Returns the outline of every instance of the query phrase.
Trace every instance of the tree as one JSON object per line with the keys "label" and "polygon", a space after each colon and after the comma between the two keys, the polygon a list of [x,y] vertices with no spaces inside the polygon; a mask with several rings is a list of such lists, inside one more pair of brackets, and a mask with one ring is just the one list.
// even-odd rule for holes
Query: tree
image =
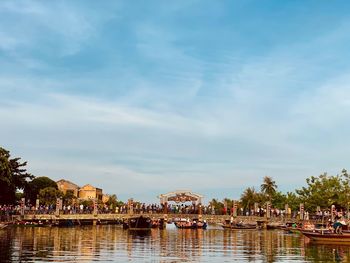
{"label": "tree", "polygon": [[267,176],[265,176],[261,185],[261,192],[266,195],[270,202],[272,202],[272,198],[273,196],[276,192],[277,186],[275,182],[271,177]]}
{"label": "tree", "polygon": [[38,196],[41,204],[48,205],[54,205],[56,202],[57,198],[59,198],[63,196],[63,193],[55,188],[53,187],[47,187],[42,189],[41,189]]}
{"label": "tree", "polygon": [[49,178],[44,176],[40,177],[38,177],[34,178],[31,182],[28,183],[25,189],[25,195],[26,199],[31,200],[29,201],[33,204],[35,204],[35,202],[38,197],[40,190],[50,187],[51,187],[57,190],[58,188],[56,182]]}
{"label": "tree", "polygon": [[248,209],[250,211],[255,202],[258,202],[258,193],[256,192],[254,187],[248,187],[248,188],[244,190],[243,194],[241,196],[241,204],[244,209]]}
{"label": "tree", "polygon": [[11,159],[10,152],[1,147],[0,148],[0,204],[12,204],[16,202],[16,194],[17,190],[21,190],[25,188],[27,184],[30,179],[34,178],[34,176],[27,172],[25,168],[28,162],[20,162],[20,158],[15,158]]}
{"label": "tree", "polygon": [[342,194],[344,194],[344,184],[341,176],[329,176],[326,172],[317,177],[312,176],[306,179],[307,187],[302,187],[301,189],[297,189],[296,192],[299,196],[300,199],[304,204],[305,209],[315,211],[318,205],[321,209],[328,208],[332,205],[336,205],[338,207],[342,206],[341,201],[343,199]]}
{"label": "tree", "polygon": [[65,194],[63,196],[63,204],[66,205],[73,205],[75,202],[77,198],[74,194],[74,192],[72,191],[67,190]]}
{"label": "tree", "polygon": [[286,204],[288,204],[292,211],[294,211],[299,210],[299,206],[301,202],[299,197],[295,194],[297,193],[291,192],[287,192],[286,197]]}
{"label": "tree", "polygon": [[215,211],[215,214],[221,214],[223,210],[224,206],[224,204],[216,199],[214,197],[209,203],[212,209],[213,207]]}
{"label": "tree", "polygon": [[272,201],[272,205],[274,208],[283,209],[285,208],[285,204],[287,203],[287,199],[286,195],[279,191],[277,191],[273,194]]}
{"label": "tree", "polygon": [[116,206],[118,206],[118,202],[117,197],[114,193],[113,195],[109,196],[109,198],[107,202],[106,203],[106,204],[110,209],[115,210]]}

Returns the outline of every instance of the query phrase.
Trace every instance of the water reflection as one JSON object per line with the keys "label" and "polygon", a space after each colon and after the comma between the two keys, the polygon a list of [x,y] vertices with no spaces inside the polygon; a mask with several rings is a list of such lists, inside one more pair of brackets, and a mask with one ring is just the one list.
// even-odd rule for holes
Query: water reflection
{"label": "water reflection", "polygon": [[350,246],[340,246],[310,243],[304,238],[297,234],[287,234],[281,231],[264,231],[248,230],[234,231],[211,228],[207,230],[176,229],[172,227],[165,230],[154,229],[143,232],[124,230],[114,225],[109,226],[90,226],[70,228],[56,228],[24,227],[10,228],[0,231],[0,262],[26,261],[31,262],[49,262],[58,261],[62,262],[121,261],[143,262],[147,261],[158,262],[228,262],[233,260],[241,262],[247,261],[262,262],[318,262],[322,261],[329,262],[350,262]]}

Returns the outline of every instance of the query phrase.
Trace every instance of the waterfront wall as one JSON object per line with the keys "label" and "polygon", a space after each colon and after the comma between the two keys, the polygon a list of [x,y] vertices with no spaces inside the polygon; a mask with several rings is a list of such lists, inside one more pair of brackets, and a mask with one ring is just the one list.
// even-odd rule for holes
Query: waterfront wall
{"label": "waterfront wall", "polygon": [[[208,223],[213,224],[221,223],[225,220],[228,220],[232,217],[229,215],[209,215],[187,214],[151,214],[145,213],[143,214],[132,214],[134,215],[126,214],[61,214],[57,215],[53,214],[28,214],[21,216],[17,215],[12,217],[12,220],[17,221],[23,220],[26,221],[51,220],[53,221],[62,220],[80,220],[113,221],[126,219],[130,217],[137,216],[143,216],[157,219],[158,218],[165,218],[172,221],[178,218],[183,218],[196,219],[200,218],[207,221]],[[259,221],[268,222],[282,222],[291,221],[291,219],[285,218],[271,218],[252,216],[236,216],[235,220],[247,222],[255,222]]]}

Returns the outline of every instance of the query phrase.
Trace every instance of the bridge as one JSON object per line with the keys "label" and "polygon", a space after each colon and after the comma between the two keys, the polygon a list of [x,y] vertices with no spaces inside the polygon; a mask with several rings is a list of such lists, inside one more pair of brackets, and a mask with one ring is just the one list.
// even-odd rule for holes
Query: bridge
{"label": "bridge", "polygon": [[[18,221],[35,222],[42,221],[59,222],[70,221],[74,222],[78,224],[92,224],[94,225],[98,223],[105,224],[112,224],[127,219],[131,217],[136,217],[141,216],[148,217],[156,219],[163,218],[169,221],[173,221],[178,218],[182,218],[197,219],[206,220],[210,224],[216,224],[221,223],[225,220],[230,220],[231,216],[229,215],[217,215],[205,214],[201,215],[197,214],[175,214],[171,213],[167,214],[142,213],[140,214],[27,214],[23,215],[13,216],[12,221]],[[296,219],[293,219],[277,217],[270,218],[254,216],[236,216],[234,220],[246,222],[261,222],[265,224],[273,222],[285,222],[296,221]]]}
{"label": "bridge", "polygon": [[[219,215],[202,213],[202,202],[203,196],[199,194],[194,193],[189,190],[179,190],[159,195],[158,197],[162,206],[162,210],[157,212],[152,211],[148,212],[143,211],[139,211],[139,209],[134,209],[134,204],[133,199],[128,199],[127,209],[126,213],[106,213],[108,214],[99,213],[96,200],[94,200],[93,211],[89,211],[92,213],[72,213],[70,210],[67,214],[62,209],[62,199],[58,198],[57,201],[55,213],[46,214],[34,213],[33,214],[24,212],[24,200],[22,203],[21,215],[12,216],[12,221],[38,222],[39,221],[62,223],[69,221],[74,224],[95,224],[99,223],[104,224],[111,224],[125,220],[131,217],[143,216],[157,219],[162,218],[172,222],[178,218],[206,220],[209,224],[217,224],[229,220],[233,217],[235,221],[240,221],[252,223],[258,222],[265,225],[274,222],[278,223],[287,222],[295,222],[299,220],[288,217],[273,217],[270,212],[269,204],[267,204],[267,211],[265,216],[241,216],[237,215],[237,204],[234,203],[232,214]],[[191,202],[192,206],[196,208],[193,213],[188,214],[183,211],[175,213],[171,213],[175,211],[168,211],[168,202],[182,203]]]}

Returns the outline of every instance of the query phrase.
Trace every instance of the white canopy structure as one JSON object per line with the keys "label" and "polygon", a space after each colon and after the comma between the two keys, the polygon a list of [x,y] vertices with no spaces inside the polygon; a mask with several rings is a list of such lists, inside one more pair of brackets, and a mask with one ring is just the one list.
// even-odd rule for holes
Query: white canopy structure
{"label": "white canopy structure", "polygon": [[159,195],[158,198],[160,199],[160,203],[163,204],[164,204],[170,201],[173,201],[177,203],[194,202],[198,203],[196,204],[201,204],[202,202],[203,196],[199,194],[194,193],[189,190],[178,190],[164,194]]}

